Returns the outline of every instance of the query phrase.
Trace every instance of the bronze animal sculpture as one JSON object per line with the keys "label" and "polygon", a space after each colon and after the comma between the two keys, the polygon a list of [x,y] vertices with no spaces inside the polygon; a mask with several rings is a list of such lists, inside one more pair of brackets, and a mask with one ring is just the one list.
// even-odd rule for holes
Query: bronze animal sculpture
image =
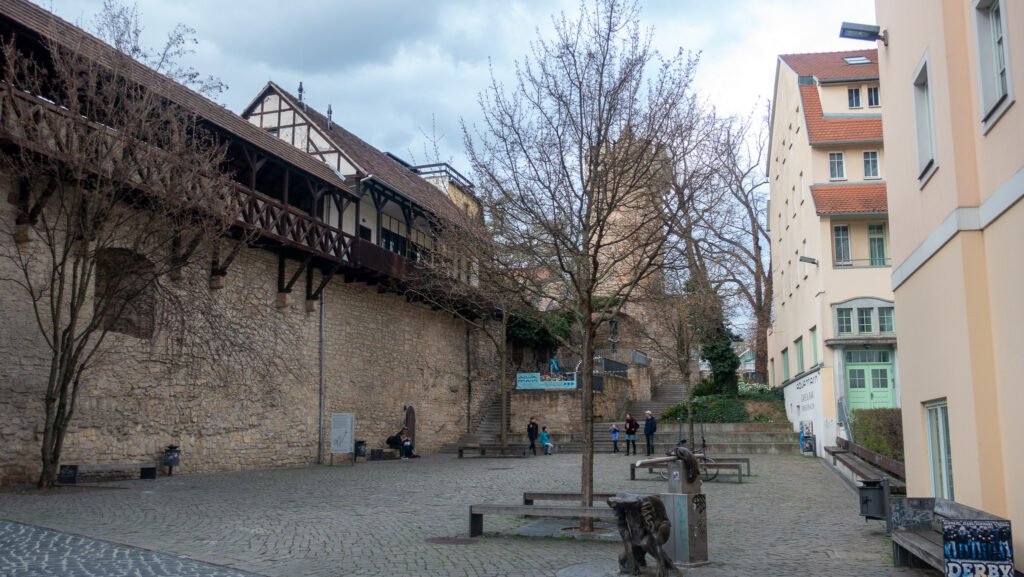
{"label": "bronze animal sculpture", "polygon": [[684,465],[687,483],[692,484],[698,478],[700,471],[698,461],[692,452],[687,447],[677,446],[668,455],[673,456],[682,461]]}
{"label": "bronze animal sculpture", "polygon": [[646,567],[646,554],[650,554],[657,563],[657,577],[665,577],[666,571],[675,569],[673,563],[662,546],[670,538],[671,528],[664,505],[659,497],[652,495],[638,495],[627,493],[621,493],[608,499],[608,503],[616,513],[617,527],[622,538],[625,550],[618,558],[620,571],[629,575],[641,575],[641,567]]}

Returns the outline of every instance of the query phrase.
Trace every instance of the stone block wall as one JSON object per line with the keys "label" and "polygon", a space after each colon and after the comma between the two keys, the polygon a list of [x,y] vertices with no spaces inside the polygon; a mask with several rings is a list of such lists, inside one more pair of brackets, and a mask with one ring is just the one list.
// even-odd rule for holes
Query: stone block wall
{"label": "stone block wall", "polygon": [[[547,426],[550,433],[582,433],[582,391],[575,389],[570,390],[513,390],[510,396],[511,428],[513,432],[523,432],[531,416],[535,416],[540,425]],[[595,391],[593,396],[594,416],[595,422],[618,420],[620,414],[629,398],[633,383],[628,379],[605,374],[603,391]]]}
{"label": "stone block wall", "polygon": [[[277,255],[263,249],[243,249],[228,270],[224,288],[208,290],[208,257],[202,257],[182,280],[167,282],[172,292],[187,285],[186,293],[200,295],[194,314],[182,314],[176,322],[161,322],[181,311],[158,310],[154,335],[144,340],[111,332],[102,362],[86,373],[61,460],[65,464],[156,461],[168,443],[182,447],[181,473],[219,471],[312,464],[317,461],[320,415],[320,307],[307,305],[300,282],[285,307],[277,292]],[[418,452],[429,453],[465,429],[467,408],[476,413],[480,399],[467,397],[466,325],[445,313],[361,283],[344,283],[339,274],[324,289],[325,389],[323,412],[325,456],[328,450],[331,412],[351,412],[356,414],[356,437],[377,446],[398,428],[406,405],[416,408]],[[0,446],[0,485],[36,482],[40,469],[39,456],[43,427],[43,403],[50,353],[36,325],[27,293],[12,282],[0,280]],[[492,348],[476,334],[472,339],[471,375],[476,391],[485,391],[494,359]],[[0,201],[0,220],[13,224],[13,207]],[[17,275],[0,253],[0,279]],[[14,243],[7,234],[0,236],[0,251],[11,252]],[[296,263],[288,262],[289,275]]]}

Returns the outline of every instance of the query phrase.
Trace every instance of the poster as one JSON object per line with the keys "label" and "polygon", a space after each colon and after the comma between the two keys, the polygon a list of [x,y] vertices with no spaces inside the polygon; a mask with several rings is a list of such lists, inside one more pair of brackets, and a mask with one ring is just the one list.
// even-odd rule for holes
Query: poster
{"label": "poster", "polygon": [[331,454],[349,454],[354,453],[354,414],[348,413],[332,413],[331,418],[330,447]]}
{"label": "poster", "polygon": [[575,375],[571,373],[517,373],[516,388],[520,390],[537,389],[576,389]]}
{"label": "poster", "polygon": [[942,519],[945,572],[946,577],[1004,576],[1013,577],[1014,573],[1011,527],[1010,521],[1000,520],[952,520]]}

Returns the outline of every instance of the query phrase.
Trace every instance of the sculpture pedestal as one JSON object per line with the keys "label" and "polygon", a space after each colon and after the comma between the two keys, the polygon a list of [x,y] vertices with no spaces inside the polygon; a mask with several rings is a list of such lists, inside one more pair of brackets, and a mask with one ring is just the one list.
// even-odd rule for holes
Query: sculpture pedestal
{"label": "sculpture pedestal", "polygon": [[681,494],[668,493],[659,495],[664,505],[668,519],[671,524],[671,535],[664,545],[665,550],[678,567],[691,567],[708,564],[707,535],[706,497],[702,494]]}

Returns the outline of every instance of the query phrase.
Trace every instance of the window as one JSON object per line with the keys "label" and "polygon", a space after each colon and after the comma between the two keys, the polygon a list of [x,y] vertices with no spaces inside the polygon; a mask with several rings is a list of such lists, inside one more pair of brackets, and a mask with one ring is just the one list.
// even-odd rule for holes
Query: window
{"label": "window", "polygon": [[882,333],[894,333],[894,307],[881,307],[878,309],[879,319],[879,331]]}
{"label": "window", "polygon": [[867,88],[868,106],[871,107],[876,107],[880,106],[880,87],[876,86],[872,86]]}
{"label": "window", "polygon": [[850,250],[850,244],[849,229],[848,225],[839,225],[834,227],[834,254],[835,266],[849,266],[852,264]]}
{"label": "window", "polygon": [[933,496],[950,500],[954,499],[952,466],[951,465],[951,447],[949,439],[948,407],[946,400],[925,404],[926,431],[929,451],[930,473]]}
{"label": "window", "polygon": [[867,308],[857,309],[858,325],[858,333],[872,333],[872,313],[873,309]]}
{"label": "window", "polygon": [[803,347],[802,336],[794,341],[795,354],[796,358],[796,370],[797,374],[801,373],[805,370],[804,364],[804,360]]}
{"label": "window", "polygon": [[877,151],[866,151],[863,153],[864,173],[864,179],[875,179],[880,178],[879,167],[879,159]]}
{"label": "window", "polygon": [[975,21],[981,95],[981,115],[985,130],[992,126],[1010,104],[1010,70],[1008,64],[1009,53],[1005,37],[1004,0],[975,0]]}
{"label": "window", "polygon": [[812,327],[810,330],[810,336],[812,352],[812,366],[818,364],[819,360],[818,354],[817,331],[817,327]]}
{"label": "window", "polygon": [[885,266],[887,263],[886,251],[885,228],[884,223],[868,224],[868,231],[870,258],[870,266]]}
{"label": "window", "polygon": [[783,370],[783,376],[784,380],[788,380],[790,377],[789,356],[788,349],[783,349],[781,353],[782,354]]}
{"label": "window", "polygon": [[847,64],[851,65],[855,65],[870,64],[871,60],[865,56],[849,56],[847,57],[843,57],[843,59]]}
{"label": "window", "polygon": [[927,58],[927,54],[919,65],[913,81],[914,99],[916,148],[917,152],[917,167],[919,186],[924,186],[936,166],[932,109]]}
{"label": "window", "polygon": [[860,88],[849,88],[848,91],[848,96],[849,108],[861,108]]}
{"label": "window", "polygon": [[845,180],[845,176],[844,153],[840,152],[829,153],[829,158],[830,180]]}
{"label": "window", "polygon": [[837,309],[837,330],[839,335],[848,335],[852,333],[852,309],[848,308]]}

